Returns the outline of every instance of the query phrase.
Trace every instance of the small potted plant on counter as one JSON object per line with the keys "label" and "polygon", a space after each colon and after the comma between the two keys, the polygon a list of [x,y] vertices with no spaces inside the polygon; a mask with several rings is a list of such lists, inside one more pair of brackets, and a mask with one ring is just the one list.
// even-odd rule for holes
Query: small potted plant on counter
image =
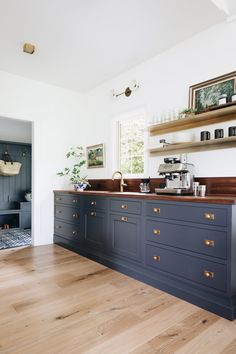
{"label": "small potted plant on counter", "polygon": [[82,146],[77,146],[79,147],[73,147],[67,152],[66,156],[68,159],[72,159],[74,160],[74,164],[70,167],[65,167],[63,171],[57,173],[58,176],[68,176],[70,181],[74,186],[74,190],[77,191],[82,191],[88,186],[90,186],[87,176],[81,176],[81,170],[82,168],[86,163],[84,150]]}

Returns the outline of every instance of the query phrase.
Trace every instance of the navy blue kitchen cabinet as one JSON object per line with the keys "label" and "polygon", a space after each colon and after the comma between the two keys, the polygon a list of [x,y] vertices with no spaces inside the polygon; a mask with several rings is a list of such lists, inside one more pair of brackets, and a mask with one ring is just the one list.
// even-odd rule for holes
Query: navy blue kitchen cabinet
{"label": "navy blue kitchen cabinet", "polygon": [[140,218],[132,216],[128,216],[124,214],[110,214],[110,223],[109,232],[111,252],[112,254],[121,256],[126,259],[132,259],[136,261],[140,261],[141,255],[141,237],[140,222]]}
{"label": "navy blue kitchen cabinet", "polygon": [[105,251],[107,244],[107,211],[106,213],[107,205],[107,200],[104,198],[83,197],[84,205],[84,209],[83,213],[84,221],[85,245],[88,250],[92,249],[98,250]]}
{"label": "navy blue kitchen cabinet", "polygon": [[63,193],[56,193],[54,197],[54,242],[67,247],[78,250],[78,248],[81,249],[84,242],[84,231],[82,209],[83,211],[82,200],[80,197],[69,194]]}
{"label": "navy blue kitchen cabinet", "polygon": [[110,251],[114,258],[118,256],[122,257],[125,261],[132,260],[140,262],[142,254],[141,251],[141,221],[140,219],[142,211],[142,201],[132,200],[111,198],[109,204],[109,233],[108,240],[109,238]]}
{"label": "navy blue kitchen cabinet", "polygon": [[[236,205],[183,202],[171,200],[136,198],[127,198],[121,194],[117,197],[108,194],[99,196],[57,192],[55,196],[55,215],[54,242],[77,252],[110,267],[217,314],[231,320],[236,319]],[[78,212],[79,217],[73,217],[73,214]],[[56,200],[60,197],[64,200]],[[83,242],[79,243],[82,237]],[[77,202],[73,201],[78,198]]]}

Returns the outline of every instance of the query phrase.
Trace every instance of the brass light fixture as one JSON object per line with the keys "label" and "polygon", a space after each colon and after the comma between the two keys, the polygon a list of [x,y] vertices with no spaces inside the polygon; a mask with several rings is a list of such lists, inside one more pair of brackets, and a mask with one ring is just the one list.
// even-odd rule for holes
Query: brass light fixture
{"label": "brass light fixture", "polygon": [[137,84],[136,80],[133,80],[130,84],[124,91],[120,93],[116,93],[114,89],[112,91],[112,96],[117,98],[118,97],[122,95],[126,95],[124,96],[128,97],[130,96],[132,92],[136,91],[139,87],[138,82]]}
{"label": "brass light fixture", "polygon": [[29,43],[25,43],[23,46],[23,52],[27,53],[28,54],[33,54],[35,51],[35,47],[34,45]]}

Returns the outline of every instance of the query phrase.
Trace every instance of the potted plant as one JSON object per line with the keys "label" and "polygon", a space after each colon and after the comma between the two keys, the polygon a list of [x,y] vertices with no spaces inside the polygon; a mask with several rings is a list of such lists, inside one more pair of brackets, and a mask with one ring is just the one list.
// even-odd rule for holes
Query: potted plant
{"label": "potted plant", "polygon": [[179,114],[179,118],[183,118],[192,117],[197,113],[197,110],[196,109],[188,108],[184,108]]}
{"label": "potted plant", "polygon": [[25,199],[27,202],[31,202],[32,198],[31,190],[26,190],[24,195]]}
{"label": "potted plant", "polygon": [[71,147],[69,151],[65,154],[68,159],[72,159],[74,160],[74,164],[70,167],[65,167],[63,171],[57,173],[58,176],[68,176],[70,181],[74,186],[74,190],[77,191],[82,191],[88,186],[90,186],[87,176],[81,176],[81,170],[82,168],[86,163],[84,150],[82,146],[77,146],[79,147]]}

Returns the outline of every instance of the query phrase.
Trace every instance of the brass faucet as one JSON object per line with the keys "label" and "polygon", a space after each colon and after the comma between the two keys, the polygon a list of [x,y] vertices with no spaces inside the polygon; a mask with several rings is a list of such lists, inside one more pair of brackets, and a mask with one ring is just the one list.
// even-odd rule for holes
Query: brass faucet
{"label": "brass faucet", "polygon": [[120,171],[118,170],[114,172],[112,176],[112,179],[113,181],[116,174],[120,174],[120,192],[123,192],[124,191],[124,187],[128,185],[124,182],[123,173]]}

